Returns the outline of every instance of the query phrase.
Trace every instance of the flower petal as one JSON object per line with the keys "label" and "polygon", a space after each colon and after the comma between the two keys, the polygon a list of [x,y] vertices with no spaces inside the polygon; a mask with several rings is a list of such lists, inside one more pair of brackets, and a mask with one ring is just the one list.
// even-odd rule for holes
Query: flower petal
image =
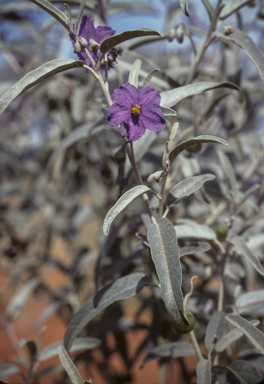
{"label": "flower petal", "polygon": [[136,141],[144,134],[146,129],[143,124],[140,120],[138,120],[138,124],[134,124],[132,120],[131,118],[131,120],[128,124],[124,124],[124,125],[128,130],[128,134],[127,139],[129,140]]}
{"label": "flower petal", "polygon": [[139,99],[138,101],[140,106],[156,105],[160,106],[160,102],[161,98],[159,92],[156,90],[155,90],[153,86],[148,86],[140,89],[139,90]]}
{"label": "flower petal", "polygon": [[137,104],[138,98],[138,90],[131,84],[127,82],[125,82],[121,84],[119,89],[115,89],[114,92],[114,102],[121,106],[124,106],[131,109],[133,106]]}
{"label": "flower petal", "polygon": [[116,31],[114,30],[110,27],[102,26],[98,26],[95,31],[94,40],[100,44],[107,38],[113,36]]}
{"label": "flower petal", "polygon": [[110,126],[116,126],[122,123],[127,122],[131,119],[131,110],[125,107],[120,107],[119,105],[115,104],[112,105],[112,106],[105,111],[105,116],[106,116]]}
{"label": "flower petal", "polygon": [[143,111],[145,112],[140,115],[140,121],[144,124],[145,128],[155,132],[161,131],[161,130],[165,129],[165,125],[167,124],[165,120],[157,114],[149,111]]}
{"label": "flower petal", "polygon": [[96,32],[96,30],[94,26],[94,19],[90,16],[85,15],[83,16],[82,16],[80,28],[79,33],[80,36],[83,37],[89,42],[90,37],[91,38],[95,40]]}

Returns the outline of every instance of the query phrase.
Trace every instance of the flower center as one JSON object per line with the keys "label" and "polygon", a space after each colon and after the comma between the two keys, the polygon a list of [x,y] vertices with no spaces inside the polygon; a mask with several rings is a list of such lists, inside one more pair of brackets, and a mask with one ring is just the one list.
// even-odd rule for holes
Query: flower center
{"label": "flower center", "polygon": [[134,116],[139,116],[141,112],[141,108],[140,106],[136,104],[134,107],[132,107],[131,111]]}

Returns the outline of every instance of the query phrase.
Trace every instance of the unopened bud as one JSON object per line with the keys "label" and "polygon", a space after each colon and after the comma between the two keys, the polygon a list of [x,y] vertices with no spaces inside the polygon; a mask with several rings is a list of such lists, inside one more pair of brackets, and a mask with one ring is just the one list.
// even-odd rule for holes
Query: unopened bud
{"label": "unopened bud", "polygon": [[96,48],[100,46],[100,44],[99,44],[94,40],[90,38],[89,43],[89,50],[92,51],[96,49]]}
{"label": "unopened bud", "polygon": [[83,37],[79,36],[78,39],[79,42],[82,48],[86,48],[88,44],[87,40]]}
{"label": "unopened bud", "polygon": [[169,33],[168,40],[171,42],[175,37],[180,44],[183,42],[184,36],[184,28],[181,24],[177,24]]}
{"label": "unopened bud", "polygon": [[147,181],[150,182],[157,181],[155,182],[159,183],[161,179],[164,172],[165,171],[157,171],[155,172],[148,177]]}
{"label": "unopened bud", "polygon": [[126,160],[126,154],[124,146],[123,146],[115,153],[114,157],[114,161],[118,164],[121,164],[125,162]]}
{"label": "unopened bud", "polygon": [[79,53],[81,50],[82,49],[80,44],[79,41],[76,41],[74,47],[74,51],[77,53]]}
{"label": "unopened bud", "polygon": [[228,35],[234,32],[232,26],[228,25],[230,26],[225,26],[224,29],[224,34],[227,35]]}

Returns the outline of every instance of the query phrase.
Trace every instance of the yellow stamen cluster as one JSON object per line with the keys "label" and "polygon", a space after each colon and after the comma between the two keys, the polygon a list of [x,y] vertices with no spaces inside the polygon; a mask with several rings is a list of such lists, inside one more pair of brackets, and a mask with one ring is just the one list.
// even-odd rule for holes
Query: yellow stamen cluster
{"label": "yellow stamen cluster", "polygon": [[138,105],[134,105],[136,106],[132,107],[131,111],[134,116],[139,116],[141,112],[141,107]]}

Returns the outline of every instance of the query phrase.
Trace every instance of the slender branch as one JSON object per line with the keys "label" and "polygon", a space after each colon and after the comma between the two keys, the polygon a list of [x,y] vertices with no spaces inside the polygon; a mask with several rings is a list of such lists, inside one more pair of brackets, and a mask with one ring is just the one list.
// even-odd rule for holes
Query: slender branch
{"label": "slender branch", "polygon": [[199,345],[197,341],[196,336],[193,330],[188,334],[190,334],[191,340],[195,351],[197,356],[200,361],[204,359],[201,352]]}
{"label": "slender branch", "polygon": [[213,9],[209,1],[207,0],[202,0],[203,3],[208,13],[210,20],[212,20],[214,11],[213,10]]}

